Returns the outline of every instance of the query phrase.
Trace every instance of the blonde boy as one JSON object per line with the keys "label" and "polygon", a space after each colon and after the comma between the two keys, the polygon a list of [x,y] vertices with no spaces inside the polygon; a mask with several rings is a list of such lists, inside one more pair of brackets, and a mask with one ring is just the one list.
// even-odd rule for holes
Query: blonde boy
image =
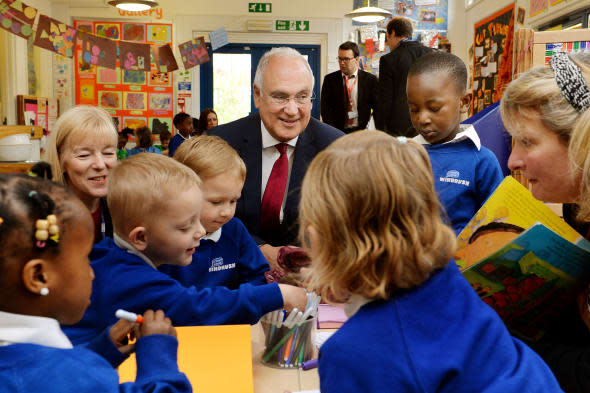
{"label": "blonde boy", "polygon": [[198,174],[202,181],[200,188],[203,194],[203,206],[201,214],[201,222],[207,232],[198,250],[193,256],[193,263],[188,266],[163,266],[160,270],[168,274],[186,286],[194,286],[198,288],[214,287],[219,285],[234,289],[245,283],[256,285],[266,284],[264,273],[271,268],[241,221],[234,217],[237,201],[240,197],[246,174],[245,164],[238,154],[227,142],[216,136],[202,135],[185,142],[176,151],[174,159],[184,164]]}
{"label": "blonde boy", "polygon": [[[166,156],[142,153],[123,161],[109,176],[107,200],[113,220],[114,239],[106,239],[97,245],[91,257],[95,275],[91,303],[80,323],[63,329],[75,344],[86,342],[116,321],[115,312],[119,308],[142,314],[147,309],[162,309],[176,326],[254,323],[265,313],[282,307],[305,306],[305,295],[288,288],[270,284],[262,286],[245,285],[234,291],[224,287],[201,290],[194,287],[184,287],[177,281],[158,271],[157,267],[164,264],[186,266],[192,262],[192,256],[205,232],[201,223],[202,193],[199,187],[200,179],[192,170]],[[283,294],[286,290],[296,303],[292,304],[287,298],[283,303]]]}

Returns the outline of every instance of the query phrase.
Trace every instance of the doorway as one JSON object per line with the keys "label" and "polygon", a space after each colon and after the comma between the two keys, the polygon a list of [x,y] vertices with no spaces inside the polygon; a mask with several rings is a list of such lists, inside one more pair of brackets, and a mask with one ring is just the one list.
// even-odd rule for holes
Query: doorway
{"label": "doorway", "polygon": [[[211,107],[215,109],[220,120],[220,124],[229,122],[246,116],[257,111],[254,105],[253,94],[253,83],[257,65],[263,54],[274,47],[287,46],[294,48],[307,58],[313,73],[315,81],[314,88],[314,95],[319,98],[320,93],[320,45],[266,44],[238,44],[232,43],[219,48],[214,52],[210,62],[200,65],[200,110]],[[319,99],[313,101],[312,116],[319,119],[320,115],[320,106]]]}

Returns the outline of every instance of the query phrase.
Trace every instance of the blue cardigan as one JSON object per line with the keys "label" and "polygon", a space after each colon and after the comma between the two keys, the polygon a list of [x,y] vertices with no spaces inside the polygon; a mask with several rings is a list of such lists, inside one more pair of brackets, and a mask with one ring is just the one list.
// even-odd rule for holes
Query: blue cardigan
{"label": "blue cardigan", "polygon": [[233,218],[222,227],[220,239],[216,242],[208,239],[202,239],[194,254],[192,263],[187,266],[165,265],[160,266],[159,270],[169,275],[186,287],[194,286],[200,288],[223,286],[233,289],[244,283],[249,283],[255,285],[261,285],[266,284],[264,273],[270,269],[267,261],[239,218]]}
{"label": "blue cardigan", "polygon": [[283,299],[277,283],[258,286],[243,284],[236,290],[220,287],[201,289],[193,287],[186,288],[175,280],[150,266],[138,256],[131,254],[116,245],[112,239],[108,238],[96,245],[91,258],[95,276],[91,298],[91,305],[86,311],[81,321],[75,325],[61,327],[74,344],[86,343],[116,321],[115,313],[118,308],[137,313],[143,313],[146,309],[163,310],[175,326],[234,324],[254,324],[264,314],[283,307]]}
{"label": "blue cardigan", "polygon": [[319,361],[321,393],[441,392],[452,393],[484,392],[489,393],[549,393],[562,392],[552,373],[540,357],[519,340],[511,336],[496,313],[482,302],[460,273],[453,260],[445,268],[436,273],[419,287],[399,293],[387,301],[374,301],[365,305],[355,314],[321,347]]}
{"label": "blue cardigan", "polygon": [[504,178],[497,159],[493,152],[482,145],[479,151],[470,138],[458,142],[432,145],[424,145],[430,158],[434,176],[434,184],[441,203],[444,207],[456,234],[462,230]]}
{"label": "blue cardigan", "polygon": [[135,381],[119,385],[119,375],[107,361],[92,351],[82,347],[75,347],[71,349],[61,349],[32,344],[14,344],[0,347],[0,393],[23,393],[40,392],[63,393],[109,393],[122,392],[137,393],[141,392],[160,393],[192,392],[190,382],[177,368],[177,341],[174,337],[166,335],[150,335],[140,339],[135,343],[138,373]]}

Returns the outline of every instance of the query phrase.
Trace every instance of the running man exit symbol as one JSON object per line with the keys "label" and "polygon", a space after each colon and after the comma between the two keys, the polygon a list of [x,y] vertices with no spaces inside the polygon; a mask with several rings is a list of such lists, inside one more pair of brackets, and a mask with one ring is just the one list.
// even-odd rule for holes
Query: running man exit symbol
{"label": "running man exit symbol", "polygon": [[271,13],[272,11],[272,3],[249,3],[248,12],[251,13]]}

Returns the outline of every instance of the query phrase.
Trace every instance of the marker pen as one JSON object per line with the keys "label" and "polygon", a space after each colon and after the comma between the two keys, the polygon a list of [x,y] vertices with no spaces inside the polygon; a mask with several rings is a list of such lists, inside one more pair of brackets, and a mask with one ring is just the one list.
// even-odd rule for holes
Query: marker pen
{"label": "marker pen", "polygon": [[118,309],[115,314],[117,318],[140,324],[143,322],[143,317],[140,315],[120,309]]}
{"label": "marker pen", "polygon": [[318,366],[318,359],[311,359],[313,360],[306,361],[302,363],[302,369],[304,370],[308,370],[319,367]]}

